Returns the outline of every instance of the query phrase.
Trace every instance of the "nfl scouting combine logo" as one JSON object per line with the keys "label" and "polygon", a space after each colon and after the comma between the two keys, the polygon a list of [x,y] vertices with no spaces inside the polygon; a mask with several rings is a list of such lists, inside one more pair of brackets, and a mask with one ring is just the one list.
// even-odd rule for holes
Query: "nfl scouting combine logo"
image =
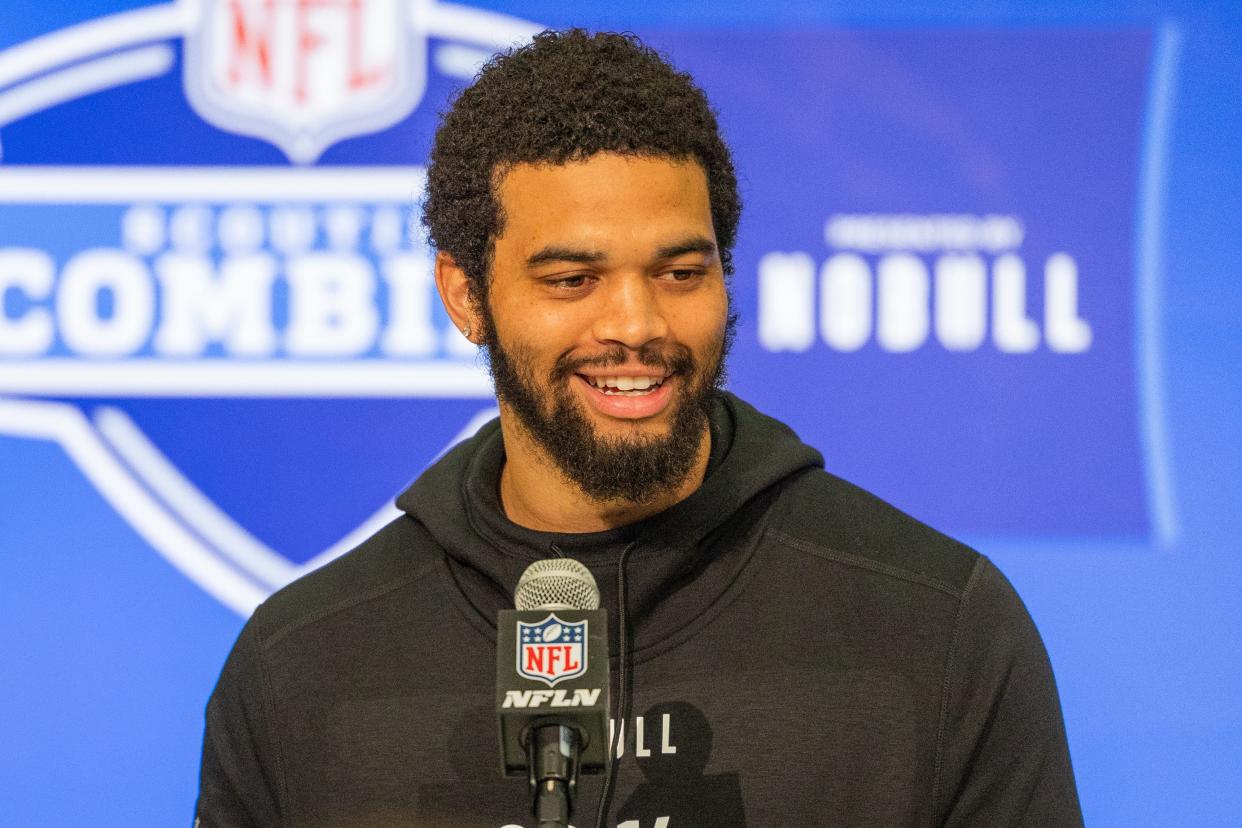
{"label": "nfl scouting combine logo", "polygon": [[0,51],[0,433],[58,441],[90,481],[151,546],[216,598],[243,614],[289,580],[349,549],[395,515],[390,498],[424,465],[494,415],[490,384],[473,348],[449,323],[435,299],[430,253],[407,228],[424,179],[423,158],[411,155],[434,126],[436,109],[494,52],[528,39],[540,26],[507,16],[434,0],[182,0],[79,23]]}
{"label": "nfl scouting combine logo", "polygon": [[517,622],[519,643],[516,668],[519,675],[528,679],[541,681],[553,687],[562,680],[574,678],[586,672],[587,656],[588,620],[572,623],[562,621],[553,613],[539,623]]}

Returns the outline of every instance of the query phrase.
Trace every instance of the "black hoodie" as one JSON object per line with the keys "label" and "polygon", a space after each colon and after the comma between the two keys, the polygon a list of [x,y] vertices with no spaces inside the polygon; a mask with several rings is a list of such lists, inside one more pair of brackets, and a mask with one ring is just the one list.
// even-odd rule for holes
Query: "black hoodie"
{"label": "black hoodie", "polygon": [[[616,637],[622,590],[631,642],[626,661],[628,710],[607,825],[622,828],[830,825],[1074,826],[1081,822],[1056,691],[1044,648],[1019,598],[988,560],[822,470],[822,457],[782,425],[727,394],[712,413],[712,454],[704,483],[691,497],[653,517],[606,533],[556,534],[526,530],[506,519],[497,497],[504,450],[498,423],[492,422],[429,469],[397,501],[405,514],[354,551],[277,593],[257,610],[235,645],[208,706],[198,817],[202,826],[533,828],[526,780],[501,778],[494,704],[495,612],[510,607],[518,576],[535,559],[561,554],[583,561],[594,573]],[[574,823],[592,827],[602,778],[583,777]]]}

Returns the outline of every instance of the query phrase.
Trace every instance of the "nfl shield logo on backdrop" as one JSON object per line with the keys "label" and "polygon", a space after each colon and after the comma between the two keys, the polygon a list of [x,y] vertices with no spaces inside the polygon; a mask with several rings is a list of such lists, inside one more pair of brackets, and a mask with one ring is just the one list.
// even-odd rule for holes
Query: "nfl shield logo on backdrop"
{"label": "nfl shield logo on backdrop", "polygon": [[419,102],[426,86],[425,39],[405,20],[413,7],[403,0],[203,0],[199,18],[186,39],[185,88],[189,101],[204,119],[229,131],[258,137],[275,143],[296,163],[312,163],[328,146],[344,138],[377,131],[403,120]]}
{"label": "nfl shield logo on backdrop", "polygon": [[519,675],[529,679],[542,681],[551,686],[563,680],[583,675],[586,671],[587,641],[587,620],[572,623],[564,622],[553,613],[539,623],[517,622],[519,643],[517,669]]}

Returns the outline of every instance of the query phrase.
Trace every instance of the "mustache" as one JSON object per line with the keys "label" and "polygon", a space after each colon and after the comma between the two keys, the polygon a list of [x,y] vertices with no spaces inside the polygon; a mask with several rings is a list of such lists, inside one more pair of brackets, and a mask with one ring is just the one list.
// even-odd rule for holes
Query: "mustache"
{"label": "mustache", "polygon": [[636,351],[620,346],[616,346],[596,355],[585,357],[567,353],[560,356],[553,368],[552,375],[555,380],[562,380],[586,367],[603,368],[618,366],[628,363],[632,354],[644,366],[658,369],[667,374],[690,373],[695,369],[695,361],[689,349],[683,345],[665,346],[644,345]]}

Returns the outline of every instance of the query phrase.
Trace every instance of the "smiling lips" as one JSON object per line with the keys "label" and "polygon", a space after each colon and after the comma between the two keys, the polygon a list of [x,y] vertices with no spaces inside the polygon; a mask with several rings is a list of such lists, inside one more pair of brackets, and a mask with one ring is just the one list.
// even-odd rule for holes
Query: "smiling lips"
{"label": "smiling lips", "polygon": [[598,376],[594,377],[583,375],[585,379],[606,394],[624,393],[637,396],[650,392],[653,387],[657,387],[662,384],[664,376]]}
{"label": "smiling lips", "polygon": [[671,378],[660,374],[626,375],[604,375],[592,376],[577,374],[586,397],[597,411],[607,416],[623,419],[640,419],[654,416],[664,410],[671,397]]}

